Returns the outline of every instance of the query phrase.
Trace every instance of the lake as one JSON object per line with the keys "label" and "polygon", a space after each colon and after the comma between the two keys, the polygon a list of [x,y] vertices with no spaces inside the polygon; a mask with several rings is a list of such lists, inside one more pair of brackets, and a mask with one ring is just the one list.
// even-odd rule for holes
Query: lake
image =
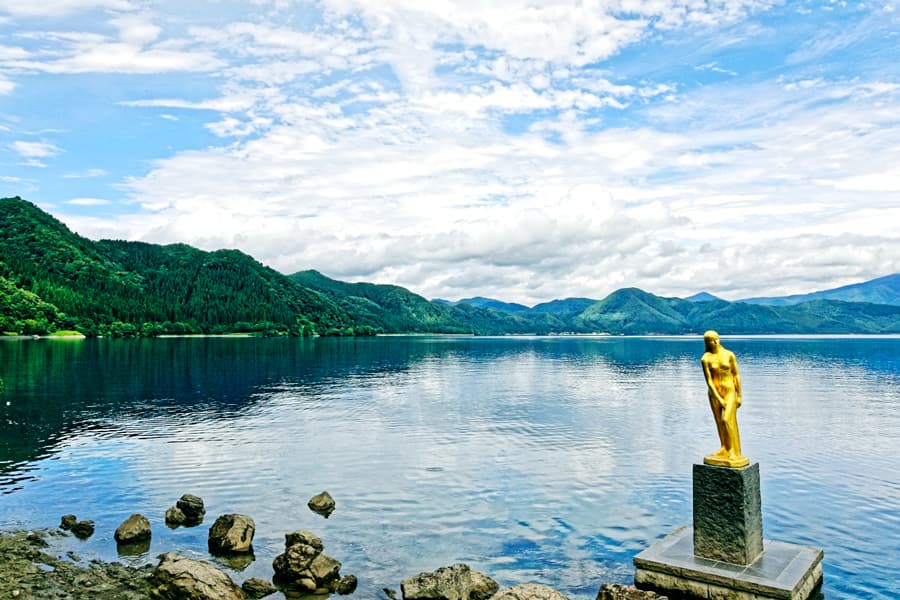
{"label": "lake", "polygon": [[[159,552],[178,551],[207,561],[207,528],[220,513],[250,514],[257,523],[254,562],[228,571],[238,583],[252,576],[272,578],[271,560],[283,550],[284,532],[308,528],[322,537],[326,553],[343,562],[342,573],[359,576],[358,598],[383,598],[382,587],[398,589],[402,578],[461,561],[507,585],[536,581],[579,600],[593,600],[601,582],[631,583],[633,555],[691,519],[691,465],[718,447],[699,360],[703,352],[702,338],[542,337],[483,338],[410,336],[357,339],[192,338],[125,340],[1,340],[0,349],[0,528],[55,527],[65,512],[95,520],[98,530],[90,540],[66,542],[83,558],[117,559],[113,531],[133,511],[148,515],[154,527],[150,553],[122,560],[149,563]],[[764,537],[824,548],[825,598],[895,598],[900,578],[900,337],[723,338],[723,344],[738,356],[745,400],[738,414],[744,453],[761,467]],[[186,492],[205,499],[208,513],[203,527],[170,529],[163,524],[164,511]],[[306,500],[325,489],[335,498],[338,507],[328,520],[308,510]]]}

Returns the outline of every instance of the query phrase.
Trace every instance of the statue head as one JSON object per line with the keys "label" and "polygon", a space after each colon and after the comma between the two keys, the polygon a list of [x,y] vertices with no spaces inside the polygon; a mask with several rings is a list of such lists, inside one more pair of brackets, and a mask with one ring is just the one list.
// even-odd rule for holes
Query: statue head
{"label": "statue head", "polygon": [[715,330],[710,330],[704,333],[704,342],[706,351],[714,353],[717,351],[720,346],[719,334]]}

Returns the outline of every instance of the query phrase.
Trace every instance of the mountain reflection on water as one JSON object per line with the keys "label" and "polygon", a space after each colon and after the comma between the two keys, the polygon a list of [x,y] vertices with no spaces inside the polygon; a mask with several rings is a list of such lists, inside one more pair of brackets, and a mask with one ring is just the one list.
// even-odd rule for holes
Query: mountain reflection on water
{"label": "mountain reflection on water", "polygon": [[[282,549],[284,532],[304,527],[321,535],[328,551],[360,578],[360,594],[369,597],[415,573],[462,560],[507,584],[531,581],[548,584],[575,598],[593,598],[601,581],[629,582],[633,555],[677,526],[690,522],[691,466],[717,443],[699,365],[701,338],[479,338],[418,336],[346,339],[189,338],[145,340],[0,340],[0,376],[5,382],[0,409],[0,527],[55,526],[64,512],[97,521],[97,535],[75,548],[79,553],[116,559],[112,531],[129,514],[143,511],[155,525],[151,550],[135,560],[150,560],[161,551],[176,550],[206,559],[206,527],[171,530],[162,525],[162,513],[184,492],[205,497],[210,521],[223,512],[244,512],[256,519],[255,561],[232,573],[238,581],[253,576],[271,578],[271,560]],[[738,356],[745,392],[739,418],[745,454],[761,464],[765,536],[825,548],[825,597],[891,597],[900,578],[900,488],[892,462],[900,449],[900,338],[728,338],[723,343]],[[306,499],[326,488],[337,499],[337,510],[327,521],[307,510]]]}

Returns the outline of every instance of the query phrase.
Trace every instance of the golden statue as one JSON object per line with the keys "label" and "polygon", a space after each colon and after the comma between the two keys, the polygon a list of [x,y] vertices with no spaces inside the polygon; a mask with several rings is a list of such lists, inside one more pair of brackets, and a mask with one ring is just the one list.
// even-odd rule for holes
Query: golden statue
{"label": "golden statue", "polygon": [[704,458],[704,464],[739,468],[749,465],[749,459],[742,454],[736,414],[737,408],[741,406],[741,384],[735,355],[721,345],[718,333],[711,330],[704,334],[705,352],[702,357],[701,361],[708,390],[708,397],[715,421],[721,445],[720,449]]}

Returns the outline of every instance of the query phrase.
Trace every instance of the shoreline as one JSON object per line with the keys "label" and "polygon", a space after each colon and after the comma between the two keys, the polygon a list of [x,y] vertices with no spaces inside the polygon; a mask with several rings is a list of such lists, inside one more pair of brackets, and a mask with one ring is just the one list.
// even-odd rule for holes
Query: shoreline
{"label": "shoreline", "polygon": [[60,556],[54,554],[60,541],[68,537],[66,533],[50,529],[0,531],[0,589],[6,598],[69,598],[79,600],[107,597],[122,600],[145,600],[150,594],[149,577],[154,567],[148,564],[138,567],[95,559],[89,560],[85,566],[81,557],[71,550]]}

